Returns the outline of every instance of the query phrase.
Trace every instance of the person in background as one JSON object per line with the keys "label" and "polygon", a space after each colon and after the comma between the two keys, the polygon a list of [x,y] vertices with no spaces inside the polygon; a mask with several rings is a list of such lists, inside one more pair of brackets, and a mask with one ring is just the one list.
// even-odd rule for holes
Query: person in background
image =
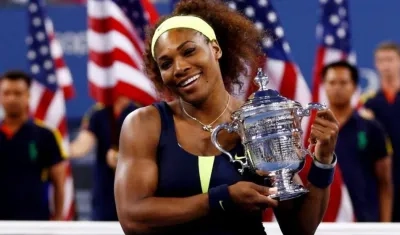
{"label": "person in background", "polygon": [[[61,145],[61,138],[60,134],[51,130],[38,121],[32,119],[29,115],[29,95],[31,79],[28,75],[21,71],[10,71],[1,76],[0,85],[0,100],[1,104],[4,108],[4,118],[0,124],[0,220],[61,220],[64,201],[64,186],[66,178],[66,172],[64,158],[66,157]],[[54,187],[54,193],[55,207],[54,217],[50,219],[50,212],[48,196],[48,180],[50,180]]]}
{"label": "person in background", "polygon": [[334,113],[340,124],[340,129],[337,143],[335,151],[338,156],[338,163],[341,170],[344,182],[348,189],[354,210],[355,218],[357,222],[391,222],[391,216],[393,197],[393,188],[391,178],[391,154],[387,147],[389,143],[387,136],[380,123],[367,113],[360,111],[354,109],[351,104],[351,99],[356,90],[359,80],[357,68],[345,61],[340,61],[326,65],[322,70],[322,77],[327,96],[329,103],[329,107]]}
{"label": "person in background", "polygon": [[119,135],[122,124],[126,116],[137,108],[137,105],[130,101],[127,97],[119,96],[112,105],[106,106],[98,103],[91,107],[84,117],[81,124],[81,129],[76,137],[70,146],[70,153],[72,158],[78,158],[86,156],[96,145],[96,157],[93,181],[94,186],[92,192],[92,219],[96,221],[117,221],[118,219],[116,212],[114,197],[114,180],[115,168],[117,163]]}
{"label": "person in background", "polygon": [[377,91],[370,92],[365,95],[362,100],[365,109],[373,114],[376,119],[381,122],[388,134],[392,143],[393,149],[393,169],[392,167],[394,190],[393,222],[400,222],[400,124],[399,120],[400,114],[400,46],[393,42],[382,42],[377,48],[375,52],[375,65],[379,74],[381,83],[381,88]]}

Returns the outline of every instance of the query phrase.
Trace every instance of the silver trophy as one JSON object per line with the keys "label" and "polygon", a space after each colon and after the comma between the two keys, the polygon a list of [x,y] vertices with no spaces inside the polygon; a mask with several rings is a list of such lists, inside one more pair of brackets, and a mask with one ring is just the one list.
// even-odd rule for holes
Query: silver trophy
{"label": "silver trophy", "polygon": [[[240,164],[239,172],[243,173],[246,168],[260,176],[264,177],[266,184],[271,187],[277,187],[277,193],[269,197],[282,201],[298,197],[308,192],[304,187],[293,182],[293,176],[303,168],[306,156],[311,154],[309,150],[304,148],[302,137],[303,132],[301,126],[302,117],[310,116],[312,110],[324,110],[327,106],[317,103],[309,103],[304,109],[300,103],[286,98],[280,95],[276,90],[268,89],[267,86],[269,79],[260,68],[254,81],[259,85],[259,90],[252,94],[245,104],[238,110],[232,114],[232,122],[220,124],[213,130],[211,138],[213,144],[223,153],[229,156],[231,162]],[[221,130],[225,130],[229,132],[236,132],[240,137],[245,150],[245,157],[246,161],[241,161],[222,148],[217,139],[218,134]]]}

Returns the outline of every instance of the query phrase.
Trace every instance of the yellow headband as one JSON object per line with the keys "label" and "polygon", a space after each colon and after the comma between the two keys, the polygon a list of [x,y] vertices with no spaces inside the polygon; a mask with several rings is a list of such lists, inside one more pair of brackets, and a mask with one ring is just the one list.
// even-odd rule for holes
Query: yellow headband
{"label": "yellow headband", "polygon": [[200,18],[195,16],[175,16],[168,19],[161,24],[156,30],[154,35],[152,39],[151,50],[153,58],[154,58],[154,47],[156,42],[161,35],[167,31],[172,29],[181,28],[186,28],[193,29],[201,33],[205,36],[211,41],[212,40],[216,40],[216,36],[214,31],[210,25],[206,22]]}

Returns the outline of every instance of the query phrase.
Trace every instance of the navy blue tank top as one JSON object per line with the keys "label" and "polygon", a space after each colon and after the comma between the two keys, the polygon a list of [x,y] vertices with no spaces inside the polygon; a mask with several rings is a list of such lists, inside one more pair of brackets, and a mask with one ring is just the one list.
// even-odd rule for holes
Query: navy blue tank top
{"label": "navy blue tank top", "polygon": [[[229,162],[229,159],[224,153],[217,156],[197,156],[190,153],[181,148],[177,140],[173,116],[172,111],[166,102],[154,103],[160,114],[161,120],[161,133],[157,152],[158,174],[158,185],[155,197],[187,197],[209,192],[208,189],[214,187],[224,184],[232,185],[239,181],[245,180],[243,176],[239,174],[235,166]],[[203,218],[179,225],[168,228],[163,234],[210,235],[216,234],[221,235],[266,235],[262,222],[262,213],[249,214],[243,213],[227,213],[222,216],[213,215],[211,214]],[[239,142],[236,147],[230,151],[232,156],[243,156],[244,152],[242,146]]]}

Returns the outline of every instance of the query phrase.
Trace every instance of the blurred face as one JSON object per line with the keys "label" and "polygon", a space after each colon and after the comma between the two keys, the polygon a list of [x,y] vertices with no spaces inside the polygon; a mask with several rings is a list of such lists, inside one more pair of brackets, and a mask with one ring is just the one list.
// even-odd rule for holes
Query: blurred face
{"label": "blurred face", "polygon": [[388,50],[380,50],[376,52],[375,57],[375,64],[379,74],[380,74],[381,78],[385,79],[386,77],[387,79],[394,78],[398,78],[400,74],[400,57],[396,51],[387,49]]}
{"label": "blurred face", "polygon": [[216,88],[218,83],[222,83],[221,75],[218,62],[219,59],[222,55],[220,47],[214,42],[208,43],[203,35],[195,30],[187,29],[175,29],[166,32],[159,37],[155,46],[155,56],[164,84],[170,88],[175,94],[183,98],[185,101],[194,103],[201,102],[207,98],[212,91]]}
{"label": "blurred face", "polygon": [[3,79],[0,83],[0,100],[1,104],[4,108],[5,115],[13,118],[17,118],[24,114],[27,110],[29,103],[29,88],[25,81],[21,80],[13,80]]}
{"label": "blurred face", "polygon": [[332,68],[327,71],[324,82],[324,86],[330,105],[337,106],[345,106],[350,104],[352,96],[355,91],[356,87],[352,79],[350,70],[346,68],[342,67],[335,67],[337,68]]}

